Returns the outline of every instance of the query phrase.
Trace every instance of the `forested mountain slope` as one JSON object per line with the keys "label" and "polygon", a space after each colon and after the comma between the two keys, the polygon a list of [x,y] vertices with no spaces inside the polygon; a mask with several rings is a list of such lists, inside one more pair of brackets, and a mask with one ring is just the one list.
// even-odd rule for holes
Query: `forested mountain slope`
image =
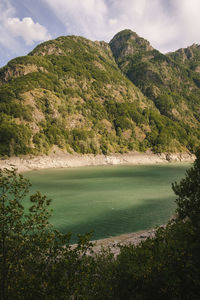
{"label": "forested mountain slope", "polygon": [[[129,30],[124,30],[116,35],[109,44],[102,42],[93,42],[84,38],[75,36],[60,37],[54,40],[43,43],[35,48],[29,55],[11,60],[6,66],[0,69],[0,156],[10,156],[24,154],[48,154],[54,145],[71,153],[121,153],[133,150],[143,151],[150,149],[156,152],[168,152],[193,151],[198,147],[200,139],[199,121],[200,101],[200,95],[198,66],[195,70],[192,63],[182,59],[177,52],[164,55],[151,47],[149,43]],[[200,51],[197,46],[196,51],[200,56]]]}
{"label": "forested mountain slope", "polygon": [[111,41],[110,45],[116,60],[120,68],[127,77],[150,99],[154,102],[161,114],[173,121],[174,125],[178,124],[183,127],[181,143],[186,145],[186,147],[192,150],[197,146],[199,138],[200,104],[200,77],[198,71],[200,67],[200,46],[194,45],[184,50],[193,53],[191,59],[181,59],[179,52],[183,53],[184,49],[179,51],[165,55],[154,49],[147,41],[140,37],[135,33],[129,30],[124,30],[116,35]]}

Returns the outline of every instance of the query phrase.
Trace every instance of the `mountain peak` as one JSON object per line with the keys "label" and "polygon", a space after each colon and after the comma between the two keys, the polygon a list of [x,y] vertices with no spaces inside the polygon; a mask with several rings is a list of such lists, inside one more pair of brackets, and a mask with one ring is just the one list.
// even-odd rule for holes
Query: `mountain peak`
{"label": "mountain peak", "polygon": [[111,41],[113,41],[113,40],[121,38],[125,39],[129,40],[127,39],[131,39],[138,38],[139,37],[136,32],[133,31],[129,29],[125,29],[119,32],[113,37]]}
{"label": "mountain peak", "polygon": [[110,46],[115,57],[116,59],[121,58],[135,54],[141,51],[151,51],[154,49],[153,48],[148,41],[143,38],[139,37],[136,33],[131,30],[127,29],[125,29],[116,34],[110,42]]}

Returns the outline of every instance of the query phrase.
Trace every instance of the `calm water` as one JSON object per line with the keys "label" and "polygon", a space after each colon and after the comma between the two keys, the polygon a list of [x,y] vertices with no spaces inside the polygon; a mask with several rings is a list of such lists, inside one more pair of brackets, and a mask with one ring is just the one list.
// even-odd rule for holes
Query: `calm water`
{"label": "calm water", "polygon": [[[171,188],[171,183],[184,177],[185,171],[191,165],[187,164],[171,164],[169,165],[139,166],[114,166],[90,167],[66,169],[52,169],[27,172],[24,175],[31,180],[32,184],[31,192],[39,190],[53,200],[52,202],[53,214],[51,221],[58,229],[64,232],[70,231],[75,235],[79,233],[94,231],[92,239],[98,239],[130,232],[138,231],[156,226],[167,222],[174,212],[176,207],[174,201],[175,197]],[[73,241],[76,241],[74,236]]]}

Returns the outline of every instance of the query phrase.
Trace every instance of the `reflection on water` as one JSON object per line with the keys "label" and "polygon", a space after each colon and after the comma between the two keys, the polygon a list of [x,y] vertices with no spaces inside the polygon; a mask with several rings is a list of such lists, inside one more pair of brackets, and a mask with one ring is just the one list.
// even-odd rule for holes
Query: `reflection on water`
{"label": "reflection on water", "polygon": [[[191,165],[188,164],[171,164],[167,165],[141,166],[114,166],[90,167],[66,169],[54,169],[35,171],[25,173],[25,176],[29,178],[33,184],[31,192],[39,190],[53,200],[52,204],[53,214],[51,221],[55,227],[65,232],[69,231],[75,234],[93,231],[93,239],[97,239],[150,228],[167,222],[174,212],[176,206],[174,202],[175,197],[171,188],[171,183],[183,177],[186,169]],[[74,236],[73,241],[76,241]]]}

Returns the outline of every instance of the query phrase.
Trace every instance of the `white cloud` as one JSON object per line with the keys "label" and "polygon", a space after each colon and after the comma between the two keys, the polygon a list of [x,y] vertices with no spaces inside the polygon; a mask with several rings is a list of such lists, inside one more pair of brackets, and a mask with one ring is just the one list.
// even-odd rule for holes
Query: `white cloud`
{"label": "white cloud", "polygon": [[68,0],[56,0],[58,1],[50,0],[42,0],[50,6],[58,18],[62,22],[66,25],[66,29],[68,34],[76,34],[85,36],[91,39],[101,38],[103,35],[102,28],[105,32],[107,26],[103,26],[108,22],[107,17],[107,13],[108,7],[104,0],[72,0],[74,1]]}
{"label": "white cloud", "polygon": [[123,29],[127,28],[131,29],[141,36],[150,40],[152,44],[156,47],[158,47],[170,37],[174,29],[174,27],[165,11],[161,0],[125,0],[123,1],[117,0],[113,2],[112,6],[109,12],[112,17],[115,16],[117,17],[118,21],[115,28],[116,32]]}
{"label": "white cloud", "polygon": [[51,37],[46,28],[38,23],[34,23],[31,18],[23,18],[20,22],[20,19],[16,17],[17,12],[11,3],[11,0],[0,0],[0,66],[5,64],[8,60],[16,56],[21,56],[26,54],[33,49],[29,46],[36,42],[37,42],[49,39]]}
{"label": "white cloud", "polygon": [[1,0],[0,5],[0,22],[1,22],[7,19],[10,15],[14,14],[15,11],[11,4],[10,4],[8,0]]}
{"label": "white cloud", "polygon": [[7,28],[14,37],[22,37],[27,45],[31,45],[38,41],[44,41],[50,39],[51,37],[46,28],[38,23],[34,23],[32,19],[30,17],[22,18],[22,22],[19,18],[8,18],[6,22],[6,26]]}
{"label": "white cloud", "polygon": [[191,44],[195,42],[200,43],[200,34],[199,36],[200,28],[200,20],[199,16],[200,10],[200,1],[198,0],[174,0],[173,5],[173,9],[175,12],[175,16],[177,17],[174,21],[178,23],[177,30],[177,38],[181,43],[186,45]]}
{"label": "white cloud", "polygon": [[5,27],[6,20],[10,17],[14,15],[15,11],[11,4],[7,0],[3,0],[1,1],[0,2],[0,45],[2,45],[4,47],[11,47],[16,46],[15,43],[14,39],[9,35]]}
{"label": "white cloud", "polygon": [[110,25],[114,25],[118,23],[118,20],[116,19],[110,19],[109,22]]}
{"label": "white cloud", "polygon": [[108,41],[112,38],[114,34],[123,29],[129,28],[136,32],[150,41],[153,46],[164,52],[188,45],[194,42],[200,42],[199,32],[200,30],[200,20],[199,16],[200,8],[200,0],[194,0],[120,0],[59,0],[43,0],[55,13],[61,22],[66,25],[66,34],[73,34],[82,35],[92,39],[103,39]]}
{"label": "white cloud", "polygon": [[57,16],[66,26],[67,34],[76,34],[85,36],[92,39],[103,39],[108,41],[119,31],[126,28],[129,28],[148,39],[156,46],[158,47],[170,37],[175,27],[171,24],[170,19],[166,13],[162,4],[162,0],[114,0],[87,0],[83,1],[79,0],[56,0],[58,1],[50,0],[42,0],[50,6]]}

